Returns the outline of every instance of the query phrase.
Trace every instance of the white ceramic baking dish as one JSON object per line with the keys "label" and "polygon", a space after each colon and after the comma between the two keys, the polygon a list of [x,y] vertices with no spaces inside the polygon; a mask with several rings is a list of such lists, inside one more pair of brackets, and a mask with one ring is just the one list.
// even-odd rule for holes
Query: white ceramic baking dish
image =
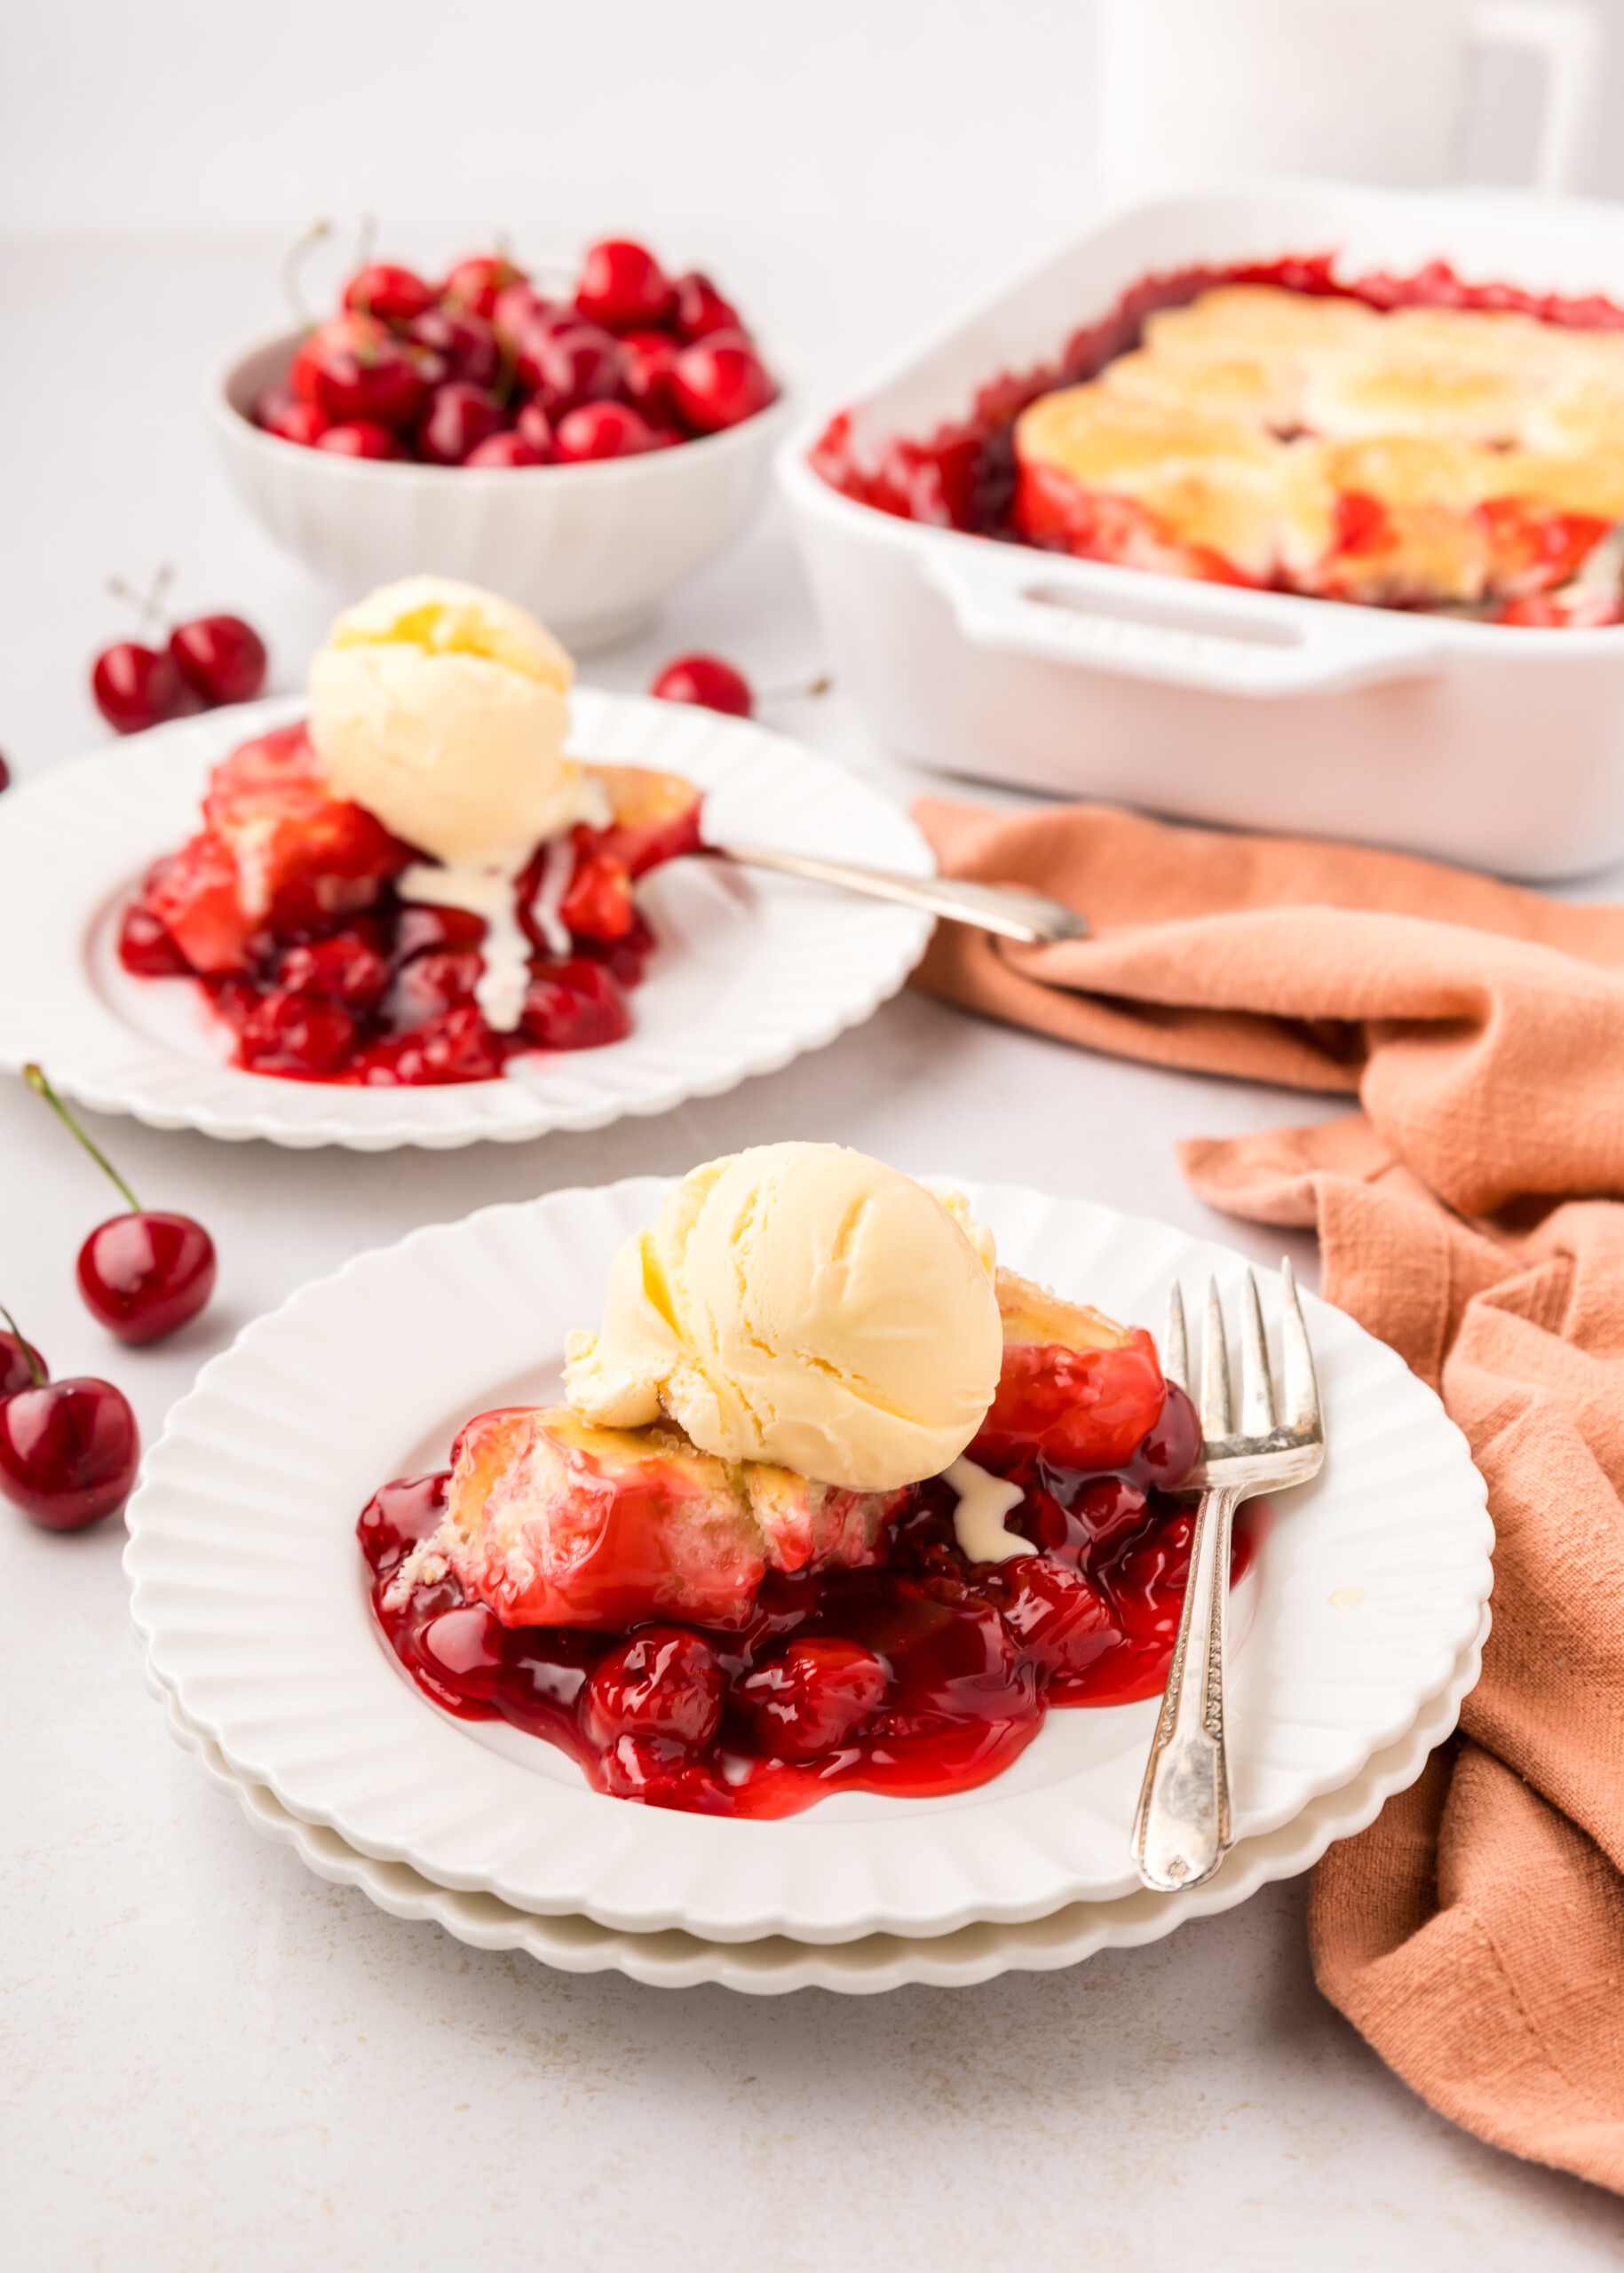
{"label": "white ceramic baking dish", "polygon": [[[1528,879],[1580,875],[1624,857],[1624,627],[1586,630],[1512,628],[1228,588],[1072,558],[903,520],[844,497],[811,470],[822,419],[804,423],[783,445],[778,468],[843,686],[878,733],[896,749],[950,771],[1224,823],[1395,844]],[[1624,302],[1624,216],[1616,206],[1488,193],[1424,194],[1276,184],[1159,201],[1113,217],[998,297],[898,360],[852,400],[853,442],[892,432],[921,437],[967,412],[976,389],[998,375],[1052,360],[1075,329],[1106,314],[1124,289],[1150,273],[1333,250],[1339,275],[1412,271],[1441,257],[1465,279]]]}

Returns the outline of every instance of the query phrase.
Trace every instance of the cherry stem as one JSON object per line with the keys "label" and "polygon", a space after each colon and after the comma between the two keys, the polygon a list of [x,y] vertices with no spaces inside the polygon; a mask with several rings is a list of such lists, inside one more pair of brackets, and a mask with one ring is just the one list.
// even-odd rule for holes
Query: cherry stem
{"label": "cherry stem", "polygon": [[762,691],[756,698],[760,704],[774,704],[819,698],[829,692],[834,685],[832,674],[824,674],[805,684]]}
{"label": "cherry stem", "polygon": [[314,223],[295,241],[284,258],[281,269],[282,289],[300,329],[307,333],[315,329],[317,321],[311,313],[303,294],[301,278],[304,267],[313,248],[332,234],[332,223],[323,219]]}
{"label": "cherry stem", "polygon": [[48,1104],[74,1136],[83,1149],[101,1168],[125,1200],[131,1213],[141,1214],[140,1204],[130,1187],[82,1128],[55,1091],[40,1066],[31,1062],[23,1067],[23,1075],[28,1086]]}
{"label": "cherry stem", "polygon": [[29,1367],[33,1387],[43,1387],[46,1385],[47,1378],[35,1349],[22,1334],[9,1310],[0,1304],[0,1317],[4,1319]]}
{"label": "cherry stem", "polygon": [[173,630],[173,621],[162,613],[162,602],[174,574],[172,566],[165,565],[159,567],[146,594],[139,593],[120,577],[110,577],[106,587],[114,595],[137,609],[139,617],[139,629],[145,632],[149,618],[165,634]]}

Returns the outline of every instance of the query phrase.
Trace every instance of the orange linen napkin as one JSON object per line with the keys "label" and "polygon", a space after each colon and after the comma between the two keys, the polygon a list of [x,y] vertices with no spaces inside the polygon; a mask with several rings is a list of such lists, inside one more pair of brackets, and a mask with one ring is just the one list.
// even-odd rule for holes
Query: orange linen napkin
{"label": "orange linen napkin", "polygon": [[1624,1194],[1624,908],[1571,906],[1403,855],[1172,828],[1110,809],[1074,807],[1007,818],[928,800],[915,812],[949,875],[1032,884],[1089,913],[1096,938],[1048,949],[1014,948],[944,925],[915,983],[984,1013],[1126,1056],[1313,1089],[1358,1090],[1364,1111],[1319,1126],[1181,1146],[1185,1174],[1211,1205],[1256,1220],[1318,1228],[1326,1295],[1394,1347],[1441,1395],[1485,1477],[1497,1532],[1493,1632],[1457,1736],[1367,1831],[1331,1849],[1314,1873],[1309,1930],[1319,1985],[1429,2103],[1487,2141],[1624,2190],[1624,1205],[1598,1194]]}

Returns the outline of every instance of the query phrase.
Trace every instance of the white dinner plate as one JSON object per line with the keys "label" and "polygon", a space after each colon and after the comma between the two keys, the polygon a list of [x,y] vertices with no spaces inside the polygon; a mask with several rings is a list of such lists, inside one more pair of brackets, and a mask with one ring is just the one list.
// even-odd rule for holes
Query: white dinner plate
{"label": "white dinner plate", "polygon": [[[262,1076],[229,1065],[230,1037],[189,982],[132,978],[115,957],[119,915],[147,866],[195,833],[209,770],[242,741],[302,716],[303,700],[281,699],[178,722],[57,767],[0,799],[0,955],[10,978],[0,996],[0,1068],[42,1058],[60,1090],[95,1110],[129,1113],[155,1128],[192,1127],[216,1137],[368,1150],[531,1139],[555,1129],[585,1129],[721,1092],[831,1041],[898,991],[925,947],[933,919],[913,910],[691,858],[654,872],[638,889],[661,942],[632,1000],[632,1034],[600,1049],[518,1057],[499,1081],[421,1089],[360,1089]],[[935,871],[928,844],[909,819],[853,774],[792,739],[698,708],[577,687],[572,697],[571,749],[580,756],[684,774],[704,791],[705,826],[712,839],[834,855],[923,875]]]}
{"label": "white dinner plate", "polygon": [[[247,1328],[172,1413],[129,1509],[133,1612],[154,1675],[244,1781],[267,1786],[289,1813],[448,1888],[491,1893],[517,1908],[642,1933],[677,1928],[718,1942],[778,1935],[834,1944],[875,1932],[936,1936],[976,1921],[1014,1922],[1132,1892],[1128,1833],[1155,1706],[1055,1711],[1019,1761],[986,1786],[935,1801],[844,1792],[779,1823],[739,1822],[638,1807],[595,1794],[562,1753],[501,1723],[464,1723],[440,1712],[410,1683],[376,1631],[353,1525],[361,1506],[386,1478],[443,1462],[455,1430],[478,1409],[555,1393],[566,1331],[598,1319],[608,1260],[625,1234],[651,1219],[666,1185],[646,1178],[492,1208],[360,1257]],[[1492,1527],[1463,1437],[1398,1356],[1328,1305],[1305,1299],[1327,1413],[1328,1455],[1319,1479],[1284,1499],[1258,1557],[1255,1615],[1232,1666],[1230,1730],[1238,1836],[1264,1837],[1347,1783],[1446,1689],[1489,1593]],[[1213,1270],[1234,1295],[1242,1261],[1231,1250],[1095,1206],[1008,1187],[967,1188],[1011,1266],[1129,1320],[1157,1319],[1175,1273],[1194,1287]]]}
{"label": "white dinner plate", "polygon": [[1477,1635],[1459,1658],[1446,1689],[1427,1703],[1405,1735],[1375,1754],[1345,1786],[1310,1802],[1289,1826],[1237,1844],[1215,1878],[1188,1893],[1161,1894],[1141,1889],[1112,1902],[1072,1904],[1036,1921],[1001,1925],[983,1921],[924,1939],[883,1933],[820,1947],[775,1935],[744,1943],[713,1943],[678,1929],[642,1935],[620,1932],[577,1916],[547,1917],[513,1908],[494,1896],[440,1887],[405,1864],[377,1861],[351,1847],[337,1832],[291,1817],[268,1788],[236,1776],[213,1741],[190,1728],[173,1697],[154,1682],[174,1740],[194,1754],[210,1781],[238,1802],[251,1825],[279,1843],[291,1845],[312,1872],[330,1882],[356,1887],[387,1913],[412,1921],[432,1920],[455,1938],[480,1950],[517,1949],[556,1969],[581,1974],[615,1970],[646,1985],[682,1989],[710,1983],[745,1993],[780,1994],[809,1986],[862,1995],[907,1985],[971,1986],[1009,1971],[1049,1971],[1077,1964],[1106,1947],[1139,1946],[1161,1938],[1188,1921],[1236,1907],[1264,1884],[1309,1869],[1332,1842],[1366,1828],[1389,1798],[1416,1780],[1432,1748],[1453,1732],[1462,1700],[1476,1684],[1491,1618],[1485,1604]]}

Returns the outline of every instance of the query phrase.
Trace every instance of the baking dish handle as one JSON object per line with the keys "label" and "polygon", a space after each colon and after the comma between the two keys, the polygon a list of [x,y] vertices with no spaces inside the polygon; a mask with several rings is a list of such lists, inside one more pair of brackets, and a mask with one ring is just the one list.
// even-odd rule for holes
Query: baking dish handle
{"label": "baking dish handle", "polygon": [[977,646],[1194,690],[1267,699],[1327,693],[1427,674],[1438,665],[1442,645],[1427,617],[1310,600],[1293,603],[1289,612],[1241,616],[1242,595],[1227,588],[1192,584],[1182,623],[1115,606],[1092,579],[1121,573],[1023,548],[984,543],[974,548],[931,547],[923,563],[926,576],[949,603],[963,635]]}

